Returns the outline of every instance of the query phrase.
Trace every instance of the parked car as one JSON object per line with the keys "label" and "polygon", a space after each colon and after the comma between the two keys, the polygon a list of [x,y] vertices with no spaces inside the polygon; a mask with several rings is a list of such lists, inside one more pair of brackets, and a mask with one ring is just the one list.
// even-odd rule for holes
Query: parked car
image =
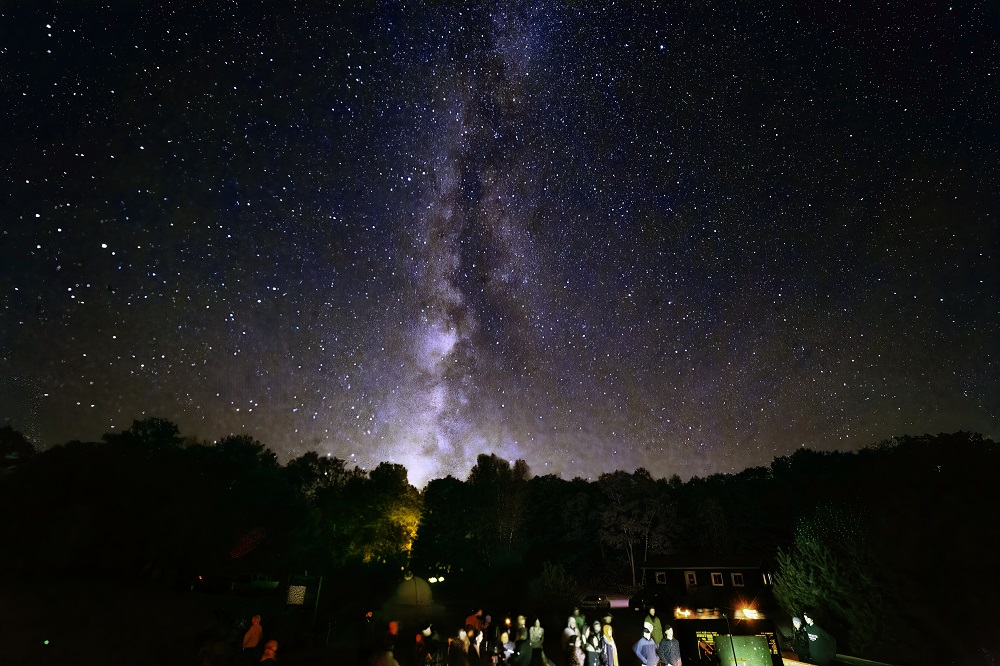
{"label": "parked car", "polygon": [[635,611],[646,610],[651,606],[657,608],[661,617],[667,617],[672,616],[674,604],[673,601],[664,590],[657,590],[643,589],[638,592],[629,599],[629,608]]}
{"label": "parked car", "polygon": [[605,595],[592,594],[582,597],[579,603],[579,607],[582,609],[605,609],[610,608],[610,601]]}

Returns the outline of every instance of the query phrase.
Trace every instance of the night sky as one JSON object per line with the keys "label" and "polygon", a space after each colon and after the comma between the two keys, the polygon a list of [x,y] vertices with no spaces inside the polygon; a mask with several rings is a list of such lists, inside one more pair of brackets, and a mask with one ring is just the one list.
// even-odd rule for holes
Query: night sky
{"label": "night sky", "polygon": [[896,435],[969,430],[1000,438],[998,227],[998,13],[992,2],[599,2],[368,3],[223,1],[0,1],[0,176],[5,184],[0,201],[0,419],[43,447],[128,429],[134,419],[161,416],[200,441],[247,432],[286,459],[314,449],[367,468],[382,461],[403,463],[416,486],[449,473],[464,479],[479,452],[526,460],[534,473],[590,478],[617,468],[687,478],[766,464],[801,447],[850,450]]}

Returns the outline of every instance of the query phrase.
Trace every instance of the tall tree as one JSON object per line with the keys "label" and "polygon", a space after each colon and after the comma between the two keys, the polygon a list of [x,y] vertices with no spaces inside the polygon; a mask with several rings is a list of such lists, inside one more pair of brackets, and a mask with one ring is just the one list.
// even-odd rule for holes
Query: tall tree
{"label": "tall tree", "polygon": [[315,500],[317,493],[326,488],[338,488],[343,486],[351,476],[357,472],[357,468],[349,471],[344,460],[336,457],[326,456],[320,456],[316,451],[311,451],[289,461],[284,467],[283,472],[291,484],[310,500]]}
{"label": "tall tree", "polygon": [[423,511],[412,553],[413,568],[427,572],[435,572],[468,567],[474,559],[473,536],[470,530],[472,512],[468,500],[470,493],[467,483],[450,476],[440,479],[431,480],[423,492]]}
{"label": "tall tree", "polygon": [[526,508],[527,486],[529,471],[527,464],[520,459],[512,466],[506,461],[493,454],[480,454],[468,480],[471,494],[471,502],[475,515],[470,527],[475,536],[481,559],[489,567],[497,556],[506,561],[520,554],[523,545],[522,530]]}
{"label": "tall tree", "polygon": [[632,474],[621,471],[602,474],[597,483],[603,494],[604,502],[601,512],[601,539],[610,546],[624,550],[630,571],[632,587],[637,584],[636,573],[638,567],[651,552],[663,552],[669,549],[670,544],[667,531],[671,509],[663,496],[655,492],[655,485],[648,471],[640,467]]}
{"label": "tall tree", "polygon": [[785,611],[793,615],[808,607],[824,610],[836,624],[850,631],[849,644],[855,653],[870,654],[880,641],[886,624],[896,616],[886,602],[885,590],[876,577],[877,567],[871,559],[864,528],[859,517],[851,512],[830,504],[823,504],[809,517],[801,521],[797,529],[793,546],[787,551],[778,552],[778,571],[775,576],[774,595]]}

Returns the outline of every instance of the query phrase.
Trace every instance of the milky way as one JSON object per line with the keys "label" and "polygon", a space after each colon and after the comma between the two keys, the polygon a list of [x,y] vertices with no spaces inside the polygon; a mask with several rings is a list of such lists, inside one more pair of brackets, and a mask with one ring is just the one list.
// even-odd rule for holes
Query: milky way
{"label": "milky way", "polygon": [[248,432],[287,459],[313,449],[367,468],[384,461],[403,463],[417,485],[449,473],[464,478],[480,452],[527,461],[533,473],[591,478],[605,471],[645,467],[658,476],[737,471],[798,449],[852,449],[896,435],[965,429],[1000,437],[997,292],[996,47],[986,3],[886,8],[842,2],[836,11],[790,3],[612,5],[607,3],[425,3],[344,9],[322,2],[163,2],[147,12],[125,1],[68,3],[52,0],[0,10],[6,44],[0,52],[9,107],[3,130],[3,318],[0,322],[0,417],[43,447],[121,430],[146,415],[167,418],[195,440]]}

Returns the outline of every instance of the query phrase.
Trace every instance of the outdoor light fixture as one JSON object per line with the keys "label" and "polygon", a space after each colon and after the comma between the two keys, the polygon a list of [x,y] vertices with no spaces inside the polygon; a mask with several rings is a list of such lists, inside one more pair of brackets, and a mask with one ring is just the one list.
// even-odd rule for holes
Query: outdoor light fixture
{"label": "outdoor light fixture", "polygon": [[757,610],[749,607],[735,608],[733,615],[734,619],[741,619],[750,620],[759,619],[760,615]]}
{"label": "outdoor light fixture", "polygon": [[675,619],[684,619],[690,617],[692,613],[691,610],[685,608],[677,607],[674,612]]}
{"label": "outdoor light fixture", "polygon": [[433,584],[434,583],[438,582],[438,578],[436,577],[430,577],[429,579],[428,577],[428,582]]}

